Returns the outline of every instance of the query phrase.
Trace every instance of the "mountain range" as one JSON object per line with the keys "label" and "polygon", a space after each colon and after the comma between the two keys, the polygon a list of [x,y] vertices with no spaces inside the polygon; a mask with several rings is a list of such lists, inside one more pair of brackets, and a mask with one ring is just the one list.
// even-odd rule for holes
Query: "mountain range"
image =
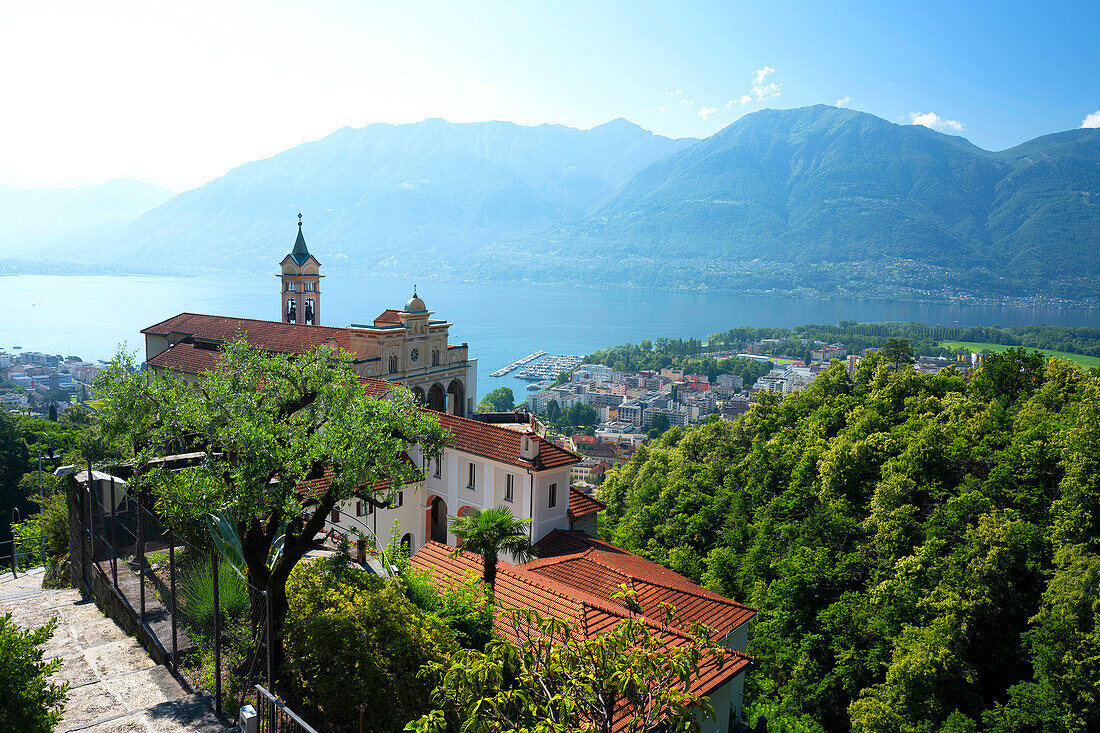
{"label": "mountain range", "polygon": [[856,110],[819,106],[751,113],[704,140],[664,138],[621,119],[584,131],[553,124],[529,127],[503,122],[456,124],[434,119],[412,124],[345,128],[267,159],[248,163],[195,190],[179,194],[108,233],[87,235],[86,264],[140,272],[255,271],[276,262],[290,249],[297,212],[305,214],[307,241],[324,265],[352,272],[673,288],[919,296],[939,293],[1094,298],[1100,294],[1100,130],[1082,129],[1048,135],[1000,152],[986,151],[961,138],[913,125],[898,125]]}

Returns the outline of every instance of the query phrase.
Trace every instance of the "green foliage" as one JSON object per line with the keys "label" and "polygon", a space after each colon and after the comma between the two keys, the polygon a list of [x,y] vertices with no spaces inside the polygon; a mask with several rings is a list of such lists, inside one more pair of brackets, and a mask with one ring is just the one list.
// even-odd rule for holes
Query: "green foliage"
{"label": "green foliage", "polygon": [[515,405],[515,400],[513,392],[510,387],[502,386],[488,393],[479,403],[477,408],[478,412],[504,412],[511,411]]}
{"label": "green foliage", "polygon": [[741,375],[747,385],[769,372],[772,367],[770,363],[737,357],[729,358],[715,358],[707,355],[698,339],[677,339],[659,338],[654,341],[644,340],[638,345],[626,344],[597,351],[586,357],[586,362],[604,364],[618,371],[658,371],[666,368],[679,369],[692,374],[705,374],[711,382],[720,374]]}
{"label": "green foliage", "polygon": [[[352,365],[351,355],[324,346],[302,355],[269,354],[251,346],[242,338],[224,343],[216,368],[204,374],[201,390],[186,381],[133,371],[132,359],[123,353],[97,378],[96,389],[105,399],[96,416],[98,434],[121,450],[135,467],[131,490],[154,490],[159,511],[180,535],[200,538],[208,515],[220,511],[234,519],[249,583],[270,593],[272,633],[279,635],[288,608],[284,584],[295,564],[307,553],[331,509],[361,488],[388,479],[392,488],[378,499],[392,500],[401,486],[419,479],[419,471],[402,459],[406,445],[416,443],[430,460],[438,456],[449,436],[427,412],[419,409],[410,391],[399,387],[384,400],[367,396]],[[191,468],[174,472],[150,463],[158,454],[202,450],[206,457]],[[299,493],[301,483],[328,474],[326,486]],[[281,552],[276,559],[271,555],[282,536]]]}
{"label": "green foliage", "polygon": [[688,680],[705,664],[715,662],[720,654],[718,646],[700,633],[689,644],[673,645],[643,621],[628,618],[609,631],[588,640],[565,622],[528,611],[511,611],[508,618],[519,644],[504,638],[491,641],[483,651],[460,650],[447,661],[428,664],[421,676],[433,686],[431,698],[434,709],[408,724],[405,729],[422,733],[448,733],[460,731],[532,731],[565,733],[611,729],[612,720],[625,716],[625,732],[641,733],[653,730],[698,731],[699,719],[715,714],[705,697],[688,691]]}
{"label": "green foliage", "polygon": [[454,640],[439,621],[420,611],[404,597],[400,583],[387,581],[354,568],[339,568],[329,559],[298,564],[287,585],[290,610],[286,622],[287,668],[304,701],[322,711],[326,723],[336,730],[358,730],[360,702],[371,703],[370,730],[383,731],[401,730],[405,722],[428,712],[431,684],[416,674],[425,663],[442,663],[454,649]]}
{"label": "green foliage", "polygon": [[518,564],[535,558],[536,552],[528,534],[531,518],[516,518],[507,507],[500,505],[485,509],[475,509],[470,515],[449,518],[449,529],[458,539],[461,547],[454,552],[468,551],[480,555],[483,560],[483,580],[492,590],[495,580],[499,554],[505,552],[511,555]]}
{"label": "green foliage", "polygon": [[45,546],[48,560],[55,561],[69,552],[68,500],[63,492],[56,490],[46,495],[40,502],[37,496],[32,497],[33,503],[41,506],[41,512],[33,514],[24,521],[12,525],[13,537],[19,542],[20,566],[31,567],[43,565],[41,536],[45,534]]}
{"label": "green foliage", "polygon": [[9,613],[0,617],[0,718],[0,730],[30,733],[50,733],[60,720],[68,687],[67,683],[59,685],[48,682],[47,678],[61,667],[62,662],[60,658],[47,662],[42,662],[43,652],[42,647],[52,635],[57,625],[55,618],[43,626],[26,632],[16,625]]}
{"label": "green foliage", "polygon": [[759,666],[746,680],[746,709],[769,715],[769,727],[836,731],[1037,730],[1084,731],[1100,727],[1096,690],[1100,688],[1100,485],[1100,374],[1018,349],[991,358],[966,381],[950,367],[935,375],[895,369],[884,355],[871,355],[851,376],[837,363],[800,394],[758,402],[741,420],[672,431],[638,450],[632,460],[608,473],[599,497],[608,504],[605,527],[612,541],[759,608],[749,647]]}

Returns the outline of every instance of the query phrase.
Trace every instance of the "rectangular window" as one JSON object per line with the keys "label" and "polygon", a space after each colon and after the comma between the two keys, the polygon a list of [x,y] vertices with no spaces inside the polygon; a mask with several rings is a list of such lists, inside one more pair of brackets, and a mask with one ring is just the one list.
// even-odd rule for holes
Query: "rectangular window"
{"label": "rectangular window", "polygon": [[468,466],[468,488],[474,488],[476,479],[476,468],[474,463],[470,463]]}
{"label": "rectangular window", "polygon": [[340,519],[340,513],[339,509],[335,508],[331,511],[330,519],[332,523],[339,523]]}
{"label": "rectangular window", "polygon": [[510,502],[514,502],[514,475],[510,474],[506,474],[506,484],[504,500]]}
{"label": "rectangular window", "polygon": [[398,491],[394,505],[395,507],[399,507],[403,506],[403,491]]}
{"label": "rectangular window", "polygon": [[356,501],[356,516],[363,516],[363,501]]}
{"label": "rectangular window", "polygon": [[441,466],[442,458],[440,457],[435,459],[435,468],[434,475],[437,479],[441,477]]}
{"label": "rectangular window", "polygon": [[549,498],[548,504],[549,508],[554,508],[556,505],[556,501],[557,487],[556,483],[550,483],[548,492]]}

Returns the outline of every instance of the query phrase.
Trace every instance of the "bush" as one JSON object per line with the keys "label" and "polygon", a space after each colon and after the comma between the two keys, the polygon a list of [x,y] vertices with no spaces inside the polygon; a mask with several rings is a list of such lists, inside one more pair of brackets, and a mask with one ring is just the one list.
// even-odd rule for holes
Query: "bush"
{"label": "bush", "polygon": [[24,631],[14,624],[10,613],[0,617],[0,720],[0,730],[27,733],[50,733],[60,719],[68,686],[51,684],[46,679],[62,665],[60,658],[44,663],[42,646],[52,635],[57,623],[55,619],[36,629]]}
{"label": "bush", "polygon": [[463,647],[481,650],[492,637],[494,617],[494,612],[488,589],[480,578],[471,577],[460,583],[450,583],[439,594],[440,601],[437,615],[455,635],[456,639]]}
{"label": "bush", "polygon": [[67,554],[69,550],[68,505],[66,495],[58,490],[42,498],[33,495],[30,501],[40,504],[42,511],[29,516],[24,522],[12,524],[13,537],[19,542],[20,562],[21,567],[33,567],[45,564],[42,557],[42,543],[38,538],[44,534],[46,550],[49,559],[57,559]]}
{"label": "bush", "polygon": [[419,611],[404,595],[401,583],[385,580],[354,568],[342,568],[336,572],[330,559],[298,563],[287,582],[289,609],[283,632],[289,676],[298,687],[303,701],[321,711],[327,725],[336,730],[357,729],[360,702],[372,702],[370,729],[382,731],[401,731],[406,722],[429,711],[430,683],[416,674],[425,663],[445,661],[456,645],[440,621]]}

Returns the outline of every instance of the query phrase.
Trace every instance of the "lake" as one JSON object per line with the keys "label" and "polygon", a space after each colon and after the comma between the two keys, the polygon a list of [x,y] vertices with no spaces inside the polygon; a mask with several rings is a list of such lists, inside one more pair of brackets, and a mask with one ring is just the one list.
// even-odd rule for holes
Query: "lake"
{"label": "lake", "polygon": [[[1100,327],[1100,310],[1029,308],[851,300],[818,300],[722,294],[706,294],[432,281],[419,283],[418,292],[435,316],[452,322],[452,343],[467,341],[478,362],[478,397],[502,385],[511,386],[518,400],[526,398],[526,382],[509,377],[491,379],[487,374],[537,349],[564,354],[585,354],[601,347],[655,337],[700,337],[739,326],[789,326],[840,321],[910,321],[959,326],[1044,324]],[[19,345],[24,350],[78,356],[90,360],[110,359],[120,343],[133,351],[144,346],[139,330],[183,311],[266,319],[279,319],[278,281],[273,271],[262,275],[193,277],[15,275],[0,277],[7,305],[0,319],[0,351]],[[412,293],[413,281],[401,278],[356,278],[331,275],[322,280],[321,315],[323,325],[369,323],[385,308],[401,308]]]}

